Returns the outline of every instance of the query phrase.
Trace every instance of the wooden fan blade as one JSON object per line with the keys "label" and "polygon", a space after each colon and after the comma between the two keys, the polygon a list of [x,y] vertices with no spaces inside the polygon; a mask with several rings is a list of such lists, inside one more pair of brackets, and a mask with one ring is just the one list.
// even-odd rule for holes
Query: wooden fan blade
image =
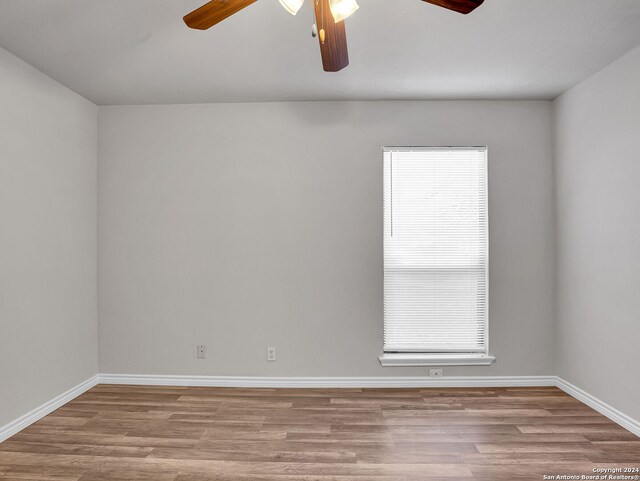
{"label": "wooden fan blade", "polygon": [[318,31],[324,29],[324,42],[322,42],[322,34],[318,35],[324,71],[329,72],[336,72],[348,66],[349,62],[344,21],[335,23],[330,7],[329,0],[313,0]]}
{"label": "wooden fan blade", "polygon": [[474,10],[482,4],[484,0],[424,0],[422,1],[464,14],[468,14]]}
{"label": "wooden fan blade", "polygon": [[195,29],[205,30],[209,28],[234,14],[258,0],[212,0],[204,5],[183,17],[185,24],[189,27]]}

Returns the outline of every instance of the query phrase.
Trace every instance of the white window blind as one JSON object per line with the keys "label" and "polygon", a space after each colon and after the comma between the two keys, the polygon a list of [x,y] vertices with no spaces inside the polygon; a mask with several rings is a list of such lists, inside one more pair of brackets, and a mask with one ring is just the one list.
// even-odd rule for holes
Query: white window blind
{"label": "white window blind", "polygon": [[455,148],[384,148],[384,352],[487,353],[488,260],[487,209],[487,151],[485,147]]}

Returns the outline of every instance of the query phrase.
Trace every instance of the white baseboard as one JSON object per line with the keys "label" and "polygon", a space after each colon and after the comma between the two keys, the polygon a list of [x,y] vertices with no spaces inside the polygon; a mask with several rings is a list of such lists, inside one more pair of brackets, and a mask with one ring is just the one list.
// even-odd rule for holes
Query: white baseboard
{"label": "white baseboard", "polygon": [[138,375],[116,374],[99,374],[99,383],[106,384],[181,386],[227,387],[282,388],[409,388],[448,387],[452,388],[477,387],[520,387],[555,386],[597,411],[636,435],[640,437],[640,422],[632,418],[557,376],[487,376],[430,378],[426,377],[247,377],[225,376]]}
{"label": "white baseboard", "polygon": [[98,384],[98,375],[92,377],[50,400],[15,420],[5,425],[0,427],[0,442],[2,442],[28,426],[39,420],[91,388]]}
{"label": "white baseboard", "polygon": [[634,434],[640,437],[640,421],[634,419],[574,385],[557,376],[556,381],[557,387],[588,406],[592,408]]}
{"label": "white baseboard", "polygon": [[181,386],[280,388],[383,388],[476,387],[522,387],[555,386],[602,414],[634,434],[640,437],[640,422],[632,418],[568,382],[556,376],[489,376],[428,378],[430,377],[248,377],[226,376],[191,376],[100,374],[90,378],[15,420],[0,428],[0,443],[26,427],[52,412],[98,384],[118,384],[141,385]]}
{"label": "white baseboard", "polygon": [[404,388],[437,387],[509,387],[556,386],[556,376],[483,376],[430,378],[426,377],[248,377],[226,376],[139,375],[99,374],[99,384],[123,384],[179,386],[232,387],[279,388]]}

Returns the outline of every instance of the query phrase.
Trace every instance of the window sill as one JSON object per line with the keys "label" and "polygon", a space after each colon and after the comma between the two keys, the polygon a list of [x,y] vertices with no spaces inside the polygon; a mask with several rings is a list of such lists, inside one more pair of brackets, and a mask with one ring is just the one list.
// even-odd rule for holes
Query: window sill
{"label": "window sill", "polygon": [[447,354],[429,353],[422,354],[420,353],[386,353],[378,358],[382,366],[387,367],[391,367],[396,366],[400,367],[415,366],[486,366],[490,365],[495,361],[495,357],[485,354],[471,354],[465,353],[459,354],[445,353]]}

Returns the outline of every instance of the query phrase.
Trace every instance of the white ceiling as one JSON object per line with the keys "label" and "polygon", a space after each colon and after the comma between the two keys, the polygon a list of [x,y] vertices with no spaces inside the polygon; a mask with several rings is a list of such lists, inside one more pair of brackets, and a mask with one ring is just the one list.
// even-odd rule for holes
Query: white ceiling
{"label": "white ceiling", "polygon": [[486,0],[483,6],[466,17],[416,0],[360,0],[360,10],[346,22],[351,65],[339,73],[323,73],[316,39],[311,39],[312,5],[309,0],[295,18],[286,13],[277,0],[261,0],[206,32],[190,30],[182,22],[182,16],[207,0],[0,0],[0,45],[99,105],[124,104],[297,100],[502,98],[551,99],[640,44],[640,0]]}

